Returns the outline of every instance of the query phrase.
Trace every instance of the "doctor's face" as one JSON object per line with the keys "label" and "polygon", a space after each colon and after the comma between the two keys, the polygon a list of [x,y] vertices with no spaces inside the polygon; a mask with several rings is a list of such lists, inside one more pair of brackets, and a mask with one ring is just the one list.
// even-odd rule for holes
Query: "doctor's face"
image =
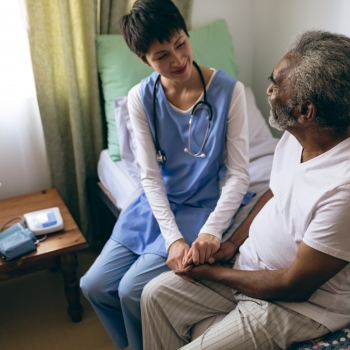
{"label": "doctor's face", "polygon": [[159,43],[158,41],[152,44],[146,55],[146,58],[149,65],[163,77],[178,82],[184,82],[188,80],[191,75],[193,54],[192,53],[192,48],[189,39],[182,29],[171,38],[170,42]]}
{"label": "doctor's face", "polygon": [[269,77],[270,82],[271,82],[267,90],[268,100],[270,107],[270,113],[269,122],[271,126],[279,130],[286,130],[290,126],[294,125],[296,121],[293,116],[294,106],[291,105],[292,89],[288,78],[290,73],[293,68],[290,60],[286,54],[277,65]]}

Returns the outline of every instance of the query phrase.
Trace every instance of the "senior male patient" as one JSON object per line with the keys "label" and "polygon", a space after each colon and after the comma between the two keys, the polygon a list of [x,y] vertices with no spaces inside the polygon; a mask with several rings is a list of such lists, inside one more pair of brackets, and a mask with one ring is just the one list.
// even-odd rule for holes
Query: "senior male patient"
{"label": "senior male patient", "polygon": [[[350,85],[350,38],[322,31],[308,31],[298,37],[288,52],[277,65],[269,78],[271,83],[267,90],[268,98],[271,107],[270,124],[277,129],[286,130],[275,151],[269,190],[260,199],[247,218],[228,242],[222,243],[218,252],[209,260],[212,264],[199,264],[205,259],[201,256],[196,257],[194,263],[175,273],[194,279],[194,283],[189,282],[171,272],[162,274],[147,285],[142,296],[142,317],[145,350],[156,349],[255,349],[284,349],[293,342],[311,339],[350,325]],[[211,327],[191,343],[191,329],[193,325],[207,318],[222,314],[227,316]],[[239,249],[234,265],[226,265]]]}

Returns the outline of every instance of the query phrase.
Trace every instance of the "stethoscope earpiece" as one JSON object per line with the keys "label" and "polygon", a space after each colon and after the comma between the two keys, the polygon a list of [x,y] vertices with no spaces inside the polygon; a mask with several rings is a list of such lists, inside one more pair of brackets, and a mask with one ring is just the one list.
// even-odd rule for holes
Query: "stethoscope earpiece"
{"label": "stethoscope earpiece", "polygon": [[[208,138],[208,133],[211,125],[212,117],[212,109],[211,105],[207,102],[206,97],[206,88],[204,78],[202,73],[197,63],[193,61],[193,63],[199,73],[203,88],[204,99],[202,101],[198,101],[194,106],[192,110],[191,115],[189,122],[188,147],[183,151],[194,157],[199,158],[204,158],[207,156],[202,152]],[[199,151],[196,153],[191,152],[191,135],[192,123],[193,117],[197,109],[202,109],[207,109],[209,115],[207,128],[206,133]],[[163,163],[166,161],[166,157],[160,149],[157,130],[157,126],[156,103],[156,90],[157,84],[160,78],[159,74],[153,86],[153,116],[154,122],[155,140],[156,154],[156,158],[159,163]],[[206,108],[202,107],[203,104]]]}

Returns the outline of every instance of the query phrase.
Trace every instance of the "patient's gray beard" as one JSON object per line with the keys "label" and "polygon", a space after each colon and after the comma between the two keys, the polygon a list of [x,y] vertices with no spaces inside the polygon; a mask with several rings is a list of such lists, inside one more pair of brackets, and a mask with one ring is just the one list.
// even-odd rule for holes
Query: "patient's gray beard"
{"label": "patient's gray beard", "polygon": [[291,117],[291,112],[289,111],[287,106],[283,106],[278,102],[276,102],[274,107],[272,107],[269,96],[268,98],[268,102],[270,106],[270,109],[269,124],[274,128],[281,131],[286,130],[288,126],[290,126],[294,125],[296,121]]}

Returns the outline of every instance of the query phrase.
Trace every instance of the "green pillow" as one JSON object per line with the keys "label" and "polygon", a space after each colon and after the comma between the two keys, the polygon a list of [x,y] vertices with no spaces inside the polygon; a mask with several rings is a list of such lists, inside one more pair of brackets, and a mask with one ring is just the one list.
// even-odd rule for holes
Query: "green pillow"
{"label": "green pillow", "polygon": [[[152,68],[144,64],[130,51],[121,35],[97,35],[96,40],[97,62],[98,71],[102,81],[102,86],[105,103],[105,111],[107,120],[108,132],[108,146],[110,158],[115,161],[120,160],[120,155],[114,111],[114,100],[118,97],[126,96],[131,88],[153,72]],[[232,43],[232,39],[229,33],[227,25],[224,20],[219,20],[204,27],[189,32],[194,55],[194,60],[200,65],[218,69],[220,68],[233,77],[238,77],[238,65],[235,61],[233,55],[234,52]]]}
{"label": "green pillow", "polygon": [[232,38],[229,32],[227,24],[225,20],[220,20],[195,30],[189,31],[190,41],[192,45],[194,60],[200,65],[205,66],[210,68],[221,69],[234,78],[238,78],[239,67],[234,58],[234,50],[232,42]]}
{"label": "green pillow", "polygon": [[96,38],[97,62],[98,71],[100,75],[102,83],[102,87],[105,103],[105,112],[107,120],[108,137],[108,148],[110,157],[114,161],[120,160],[120,151],[115,118],[114,115],[114,100],[118,97],[127,96],[130,89],[153,72],[152,68],[142,63],[135,54],[130,51],[121,35],[98,35]]}

